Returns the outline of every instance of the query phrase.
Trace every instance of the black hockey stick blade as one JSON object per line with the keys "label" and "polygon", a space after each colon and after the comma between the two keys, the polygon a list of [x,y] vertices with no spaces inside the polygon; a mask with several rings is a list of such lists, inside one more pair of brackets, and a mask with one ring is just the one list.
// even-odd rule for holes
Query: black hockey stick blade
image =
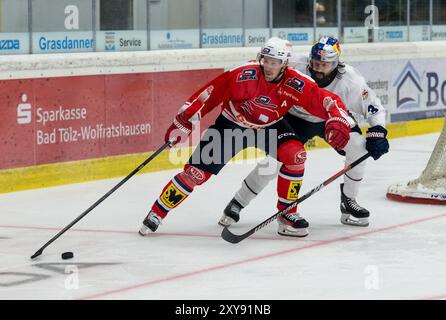
{"label": "black hockey stick blade", "polygon": [[245,233],[241,235],[237,235],[232,233],[228,228],[227,226],[222,230],[221,237],[226,241],[234,244],[238,243],[248,237],[254,233],[253,229],[252,229]]}
{"label": "black hockey stick blade", "polygon": [[273,221],[278,218],[278,216],[288,213],[292,209],[315,193],[317,192],[359,164],[368,158],[371,154],[367,153],[349,165],[345,167],[340,171],[329,178],[319,185],[314,188],[282,210],[279,211],[273,215],[245,233],[240,235],[233,234],[226,226],[222,231],[221,236],[225,241],[235,244],[238,243],[247,238]]}
{"label": "black hockey stick blade", "polygon": [[234,244],[238,243],[247,238],[263,227],[275,220],[282,211],[287,212],[297,205],[300,202],[295,202],[288,207],[281,211],[280,211],[250,230],[243,234],[239,235],[234,234],[226,227],[222,230],[221,237],[225,240],[229,242]]}
{"label": "black hockey stick blade", "polygon": [[40,249],[34,253],[31,257],[31,259],[34,259],[39,256],[43,253],[43,249],[42,248]]}

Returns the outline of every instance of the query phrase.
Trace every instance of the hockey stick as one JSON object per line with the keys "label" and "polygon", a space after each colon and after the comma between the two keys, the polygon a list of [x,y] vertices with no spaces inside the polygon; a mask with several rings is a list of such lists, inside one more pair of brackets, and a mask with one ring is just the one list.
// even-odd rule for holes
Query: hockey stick
{"label": "hockey stick", "polygon": [[154,158],[166,148],[171,145],[172,141],[168,141],[157,150],[149,157],[135,169],[116,185],[109,191],[86,210],[79,216],[52,238],[43,246],[32,255],[31,260],[41,255],[44,249],[47,247],[64,233],[68,230],[85,216],[103,201],[115,191],[120,187],[134,175],[138,172],[145,166]]}
{"label": "hockey stick", "polygon": [[367,153],[355,161],[345,167],[340,171],[316,187],[314,188],[284,209],[281,210],[243,234],[239,235],[234,234],[226,227],[222,230],[221,236],[224,240],[234,244],[239,242],[247,238],[273,221],[278,218],[279,215],[282,215],[287,213],[309,197],[323,188],[335,180],[339,177],[359,164],[368,158],[371,154]]}

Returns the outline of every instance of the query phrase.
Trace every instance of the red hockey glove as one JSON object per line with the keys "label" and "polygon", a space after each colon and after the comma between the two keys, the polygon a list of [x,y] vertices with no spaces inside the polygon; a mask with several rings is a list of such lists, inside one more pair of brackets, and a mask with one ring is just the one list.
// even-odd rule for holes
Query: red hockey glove
{"label": "red hockey glove", "polygon": [[183,119],[182,114],[178,114],[174,119],[174,120],[172,124],[168,129],[165,135],[165,142],[171,141],[171,146],[175,145],[177,143],[182,140],[186,139],[190,134],[192,130],[192,123],[187,120]]}
{"label": "red hockey glove", "polygon": [[325,127],[325,139],[331,146],[337,150],[341,150],[345,147],[348,142],[350,137],[349,133],[350,133],[351,128],[347,120],[341,117],[334,117],[327,120]]}

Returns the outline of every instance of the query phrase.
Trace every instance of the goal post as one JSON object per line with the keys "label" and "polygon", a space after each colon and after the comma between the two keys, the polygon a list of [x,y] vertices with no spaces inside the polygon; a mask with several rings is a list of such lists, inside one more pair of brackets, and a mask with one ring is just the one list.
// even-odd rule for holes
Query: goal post
{"label": "goal post", "polygon": [[386,197],[393,200],[411,203],[432,204],[439,204],[446,205],[446,116],[445,118],[445,124],[432,153],[426,167],[418,178],[405,183],[400,183],[389,185]]}

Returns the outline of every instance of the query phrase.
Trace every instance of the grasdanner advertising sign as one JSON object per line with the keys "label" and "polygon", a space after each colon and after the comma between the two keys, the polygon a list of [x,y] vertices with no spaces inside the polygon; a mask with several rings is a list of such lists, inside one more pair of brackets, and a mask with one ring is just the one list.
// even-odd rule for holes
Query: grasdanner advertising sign
{"label": "grasdanner advertising sign", "polygon": [[95,45],[92,32],[77,32],[42,32],[33,34],[33,53],[46,53],[69,52],[88,52],[93,51]]}
{"label": "grasdanner advertising sign", "polygon": [[408,39],[408,33],[407,26],[401,26],[381,27],[381,26],[378,28],[373,30],[374,43],[375,42],[388,42],[407,41]]}
{"label": "grasdanner advertising sign", "polygon": [[446,108],[446,58],[438,58],[436,59],[421,59],[359,62],[352,63],[364,76],[370,88],[374,90],[380,98],[381,102],[388,112],[388,119],[392,122],[397,122],[440,117],[444,116],[444,111]]}
{"label": "grasdanner advertising sign", "polygon": [[242,46],[243,42],[242,33],[242,29],[236,28],[238,29],[203,29],[201,37],[201,43],[203,48],[218,47],[237,47]]}
{"label": "grasdanner advertising sign", "polygon": [[273,29],[273,36],[280,37],[278,38],[289,40],[293,45],[312,44],[313,42],[313,28],[281,28],[277,29]]}
{"label": "grasdanner advertising sign", "polygon": [[96,36],[97,46],[97,51],[132,51],[147,50],[147,31],[132,30],[130,31],[98,31]]}
{"label": "grasdanner advertising sign", "polygon": [[0,33],[0,55],[9,54],[25,54],[29,53],[29,33]]}
{"label": "grasdanner advertising sign", "polygon": [[150,32],[150,49],[180,49],[199,48],[199,30],[195,29],[185,29],[183,30],[158,30]]}

